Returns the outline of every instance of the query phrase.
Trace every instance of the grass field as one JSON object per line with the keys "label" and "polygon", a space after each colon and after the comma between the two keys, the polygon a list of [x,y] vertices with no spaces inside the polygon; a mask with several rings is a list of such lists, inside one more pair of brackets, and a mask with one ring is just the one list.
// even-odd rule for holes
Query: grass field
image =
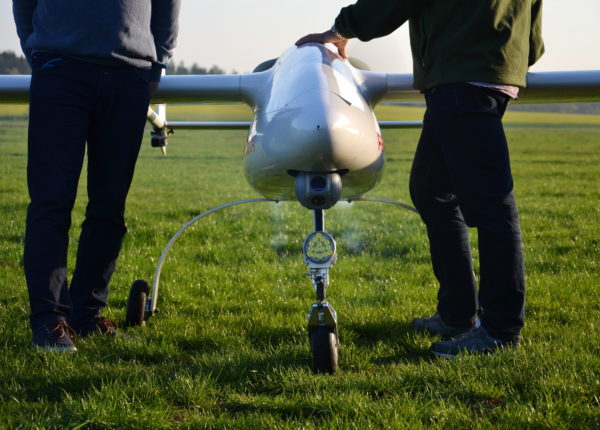
{"label": "grass field", "polygon": [[[340,372],[334,376],[312,375],[305,317],[314,297],[302,258],[301,245],[312,226],[312,215],[295,203],[263,203],[232,208],[209,216],[186,232],[173,248],[162,272],[158,314],[143,328],[123,330],[112,339],[93,337],[77,341],[78,353],[62,355],[43,353],[30,348],[27,295],[22,270],[22,247],[26,204],[26,108],[0,106],[0,428],[162,429],[167,428],[520,428],[600,429],[600,116],[508,113],[506,121],[525,244],[528,292],[527,321],[521,349],[484,357],[468,356],[449,361],[432,358],[427,350],[434,338],[411,331],[411,318],[435,312],[436,283],[430,268],[424,228],[416,214],[375,203],[340,204],[327,213],[327,230],[338,240],[338,263],[332,268],[329,298],[338,313],[340,329]],[[136,278],[151,280],[158,257],[170,237],[189,219],[208,208],[233,200],[256,197],[243,178],[241,161],[245,132],[178,132],[172,138],[167,159],[144,142],[127,207],[128,232],[113,281],[107,317],[123,321],[129,285]],[[385,131],[387,166],[383,182],[369,195],[408,202],[407,178],[419,131]],[[85,178],[83,174],[71,232],[70,271],[85,206]],[[381,107],[379,119],[420,119],[421,109]],[[214,106],[200,115],[211,120],[211,110],[228,119],[247,118],[246,108]],[[191,119],[200,112],[190,106],[170,109],[171,119]]]}

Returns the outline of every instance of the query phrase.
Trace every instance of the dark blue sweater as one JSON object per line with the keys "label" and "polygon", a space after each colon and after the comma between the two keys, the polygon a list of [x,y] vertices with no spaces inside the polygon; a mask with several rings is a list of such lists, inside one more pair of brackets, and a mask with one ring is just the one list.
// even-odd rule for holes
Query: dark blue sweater
{"label": "dark blue sweater", "polygon": [[180,0],[13,0],[13,11],[18,34],[25,55],[31,65],[31,53],[39,51],[52,52],[74,57],[87,61],[108,64],[126,64],[142,68],[153,67],[152,80],[157,82],[160,78],[161,69],[166,66],[176,42]]}

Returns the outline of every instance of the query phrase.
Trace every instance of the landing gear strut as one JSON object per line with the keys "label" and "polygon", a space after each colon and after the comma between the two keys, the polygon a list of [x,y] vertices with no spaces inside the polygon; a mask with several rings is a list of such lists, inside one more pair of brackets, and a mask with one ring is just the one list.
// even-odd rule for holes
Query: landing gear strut
{"label": "landing gear strut", "polygon": [[336,372],[338,367],[338,350],[339,346],[337,328],[337,316],[335,310],[326,300],[326,293],[329,282],[328,270],[337,260],[335,240],[324,231],[324,210],[314,210],[314,232],[308,235],[304,243],[303,250],[304,260],[309,268],[308,275],[311,279],[316,295],[317,301],[312,304],[308,314],[308,331],[313,359],[313,364],[312,368],[315,373],[325,373],[332,374]]}

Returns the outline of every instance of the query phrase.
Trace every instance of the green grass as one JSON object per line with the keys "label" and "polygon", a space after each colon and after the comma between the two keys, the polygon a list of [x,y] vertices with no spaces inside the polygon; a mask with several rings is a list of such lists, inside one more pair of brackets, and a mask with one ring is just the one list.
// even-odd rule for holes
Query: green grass
{"label": "green grass", "polygon": [[[26,110],[0,109],[0,327],[0,427],[9,428],[470,428],[600,428],[600,116],[508,113],[507,127],[525,244],[528,289],[527,320],[521,349],[483,357],[470,356],[448,361],[435,359],[426,351],[433,339],[410,330],[411,318],[434,312],[436,283],[431,271],[423,224],[413,213],[375,203],[342,204],[327,213],[327,229],[338,241],[339,262],[331,269],[330,301],[338,312],[341,342],[339,374],[332,377],[312,375],[305,317],[314,297],[302,260],[301,244],[312,227],[312,215],[295,203],[246,205],[211,215],[187,231],[174,246],[163,269],[158,314],[144,328],[124,330],[113,340],[95,337],[76,341],[79,351],[71,356],[42,353],[29,346],[28,305],[21,258],[26,204]],[[243,179],[241,162],[245,132],[178,132],[171,140],[167,159],[144,142],[127,208],[128,231],[112,286],[107,316],[122,321],[130,282],[138,278],[151,280],[158,257],[170,237],[191,217],[221,203],[256,196]],[[419,131],[385,131],[388,164],[384,180],[370,195],[408,202],[407,179]],[[85,183],[82,179],[71,232],[70,272],[85,203]],[[421,109],[382,107],[379,119],[419,119]],[[176,107],[169,112],[171,119],[192,119],[199,112],[190,107]],[[229,119],[245,119],[249,113],[242,106],[221,112]]]}

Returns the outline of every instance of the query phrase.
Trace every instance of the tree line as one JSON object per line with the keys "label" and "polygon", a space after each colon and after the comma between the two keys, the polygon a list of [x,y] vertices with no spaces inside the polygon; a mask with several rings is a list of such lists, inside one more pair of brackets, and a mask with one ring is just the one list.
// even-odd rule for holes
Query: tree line
{"label": "tree line", "polygon": [[11,75],[16,74],[31,74],[31,69],[29,65],[23,56],[18,56],[12,51],[5,51],[0,53],[0,74],[7,74]]}
{"label": "tree line", "polygon": [[[10,75],[19,74],[31,74],[31,69],[28,63],[24,57],[12,51],[4,51],[0,53],[0,74],[6,74]],[[227,73],[223,69],[216,65],[214,65],[209,68],[202,67],[195,63],[188,67],[183,61],[176,62],[172,60],[168,65],[167,70],[167,74],[171,75],[206,74],[222,74]],[[236,71],[232,71],[233,75],[237,73]]]}
{"label": "tree line", "polygon": [[[224,74],[227,72],[225,70],[216,65],[209,68],[201,67],[195,62],[189,67],[185,65],[184,60],[177,63],[172,59],[168,64],[166,73],[169,75],[190,75],[220,74]],[[239,73],[234,70],[230,73],[235,74]]]}

